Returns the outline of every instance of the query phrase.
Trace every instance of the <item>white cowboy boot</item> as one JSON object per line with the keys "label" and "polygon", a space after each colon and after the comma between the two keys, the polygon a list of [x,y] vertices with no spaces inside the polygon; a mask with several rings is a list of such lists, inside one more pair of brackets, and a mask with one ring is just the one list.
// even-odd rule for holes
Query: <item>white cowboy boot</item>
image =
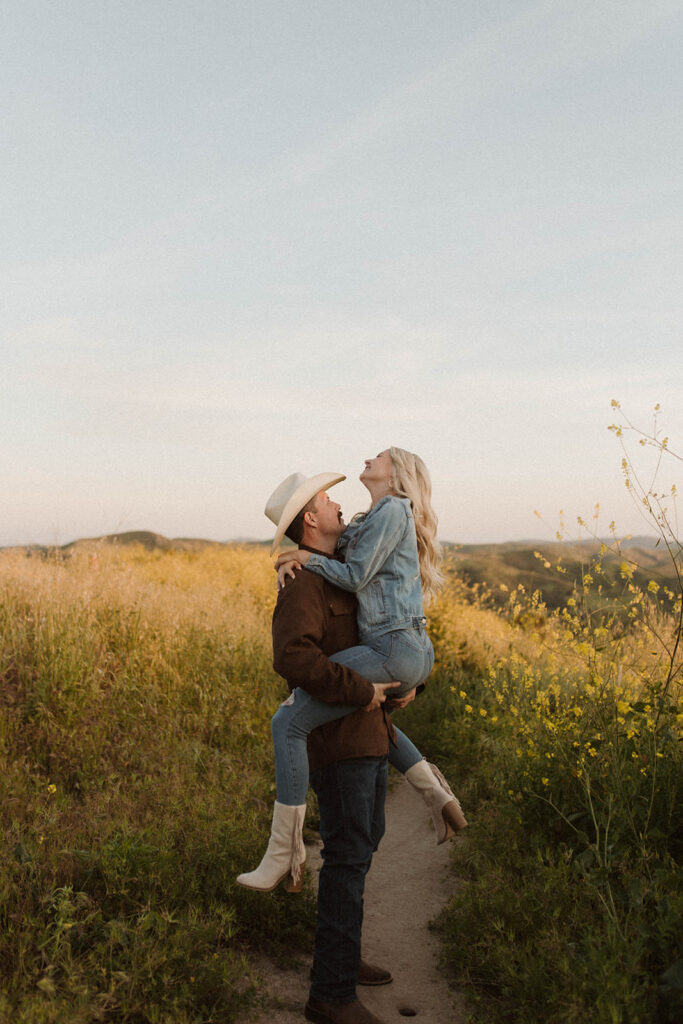
{"label": "white cowboy boot", "polygon": [[423,759],[404,773],[406,779],[423,798],[429,807],[434,825],[438,844],[445,842],[468,825],[458,800],[454,795],[443,775],[437,767]]}
{"label": "white cowboy boot", "polygon": [[306,805],[291,806],[282,804],[276,801],[274,807],[271,833],[266,852],[259,866],[253,871],[241,874],[236,879],[237,883],[247,888],[265,892],[273,890],[281,880],[287,879],[285,888],[290,892],[297,892],[301,891],[306,854],[302,836]]}

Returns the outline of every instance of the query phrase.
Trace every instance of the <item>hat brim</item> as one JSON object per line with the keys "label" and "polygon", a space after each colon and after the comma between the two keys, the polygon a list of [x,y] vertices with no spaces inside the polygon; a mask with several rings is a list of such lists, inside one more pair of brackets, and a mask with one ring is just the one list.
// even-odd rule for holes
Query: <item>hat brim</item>
{"label": "hat brim", "polygon": [[282,512],[271,548],[270,555],[272,556],[282,541],[286,530],[303,507],[319,492],[325,490],[333,485],[346,479],[345,475],[330,473],[322,473],[309,478],[302,483],[291,496],[287,502]]}

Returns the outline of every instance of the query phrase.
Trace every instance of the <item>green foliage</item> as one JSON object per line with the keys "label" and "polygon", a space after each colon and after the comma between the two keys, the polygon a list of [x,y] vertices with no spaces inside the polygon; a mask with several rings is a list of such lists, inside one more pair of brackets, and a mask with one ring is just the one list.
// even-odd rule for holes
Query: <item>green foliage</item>
{"label": "green foliage", "polygon": [[[675,486],[665,494],[642,488],[632,462],[625,456],[626,481],[655,524],[668,555],[670,586],[652,578],[638,586],[636,571],[617,540],[600,545],[563,606],[549,610],[540,592],[502,586],[506,599],[504,614],[493,616],[488,592],[464,589],[457,573],[430,612],[437,651],[437,671],[424,696],[402,713],[402,724],[450,778],[470,820],[470,827],[456,845],[455,865],[463,886],[438,920],[446,966],[454,982],[467,990],[473,1022],[535,1024],[645,1024],[673,1024],[683,1016],[683,891],[681,884],[683,760],[681,756],[682,594],[682,549],[672,528],[669,505],[675,498]],[[645,440],[661,456],[670,450],[652,432]],[[562,574],[564,567],[545,562],[544,569]]]}
{"label": "green foliage", "polygon": [[[641,769],[640,751],[651,751],[652,735],[645,733],[633,759],[633,740],[622,743],[613,701],[606,695],[584,702],[582,720],[537,709],[538,693],[518,689],[508,702],[495,700],[509,685],[509,678],[472,673],[440,674],[430,684],[424,698],[402,714],[403,727],[449,775],[470,819],[470,827],[456,845],[455,868],[464,884],[437,924],[444,943],[444,962],[454,982],[468,993],[473,1021],[565,1022],[596,1021],[676,1021],[680,998],[675,971],[664,977],[680,957],[680,924],[683,902],[679,879],[681,831],[677,800],[683,778],[679,748],[666,737],[658,747],[656,786]],[[575,738],[586,728],[592,737],[597,722],[603,731],[598,756],[583,755],[584,775],[577,776]],[[606,715],[616,722],[610,736],[605,729]],[[558,724],[549,734],[546,721]]]}
{"label": "green foliage", "polygon": [[0,1019],[16,1022],[226,1022],[259,996],[248,962],[252,949],[282,957],[311,945],[315,906],[310,896],[255,895],[235,886],[235,876],[258,861],[267,840],[273,791],[269,720],[284,685],[272,672],[268,624],[273,580],[267,556],[255,550],[155,556],[133,549],[63,562],[5,557],[0,578]]}
{"label": "green foliage", "polygon": [[[92,545],[39,558],[6,551],[0,558],[0,1020],[20,1024],[193,1024],[230,1021],[259,996],[248,962],[255,949],[281,958],[311,945],[315,906],[310,896],[258,895],[235,887],[235,875],[258,861],[266,841],[274,789],[269,719],[285,688],[271,670],[270,616],[274,600],[273,574],[265,551],[255,548],[164,549],[155,543],[149,550]],[[454,847],[454,865],[464,883],[438,922],[448,973],[468,993],[472,1022],[535,1024],[672,1024],[683,1017],[683,981],[680,794],[683,787],[680,699],[682,656],[681,548],[670,525],[669,495],[641,488],[635,468],[625,455],[626,484],[655,523],[670,560],[670,575],[642,579],[617,540],[596,546],[562,605],[550,610],[540,591],[497,579],[498,608],[482,587],[468,587],[452,566],[447,586],[429,612],[438,666],[423,695],[395,718],[450,779],[472,824]],[[539,551],[536,568],[565,579],[566,566]],[[639,438],[662,458],[671,454],[655,432]]]}

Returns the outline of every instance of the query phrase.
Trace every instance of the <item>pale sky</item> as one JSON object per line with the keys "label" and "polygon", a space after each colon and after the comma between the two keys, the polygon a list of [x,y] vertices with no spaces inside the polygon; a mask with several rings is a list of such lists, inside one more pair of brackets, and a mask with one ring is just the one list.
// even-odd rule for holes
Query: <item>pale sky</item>
{"label": "pale sky", "polygon": [[[367,494],[357,480],[365,459],[393,443],[420,453],[431,469],[441,538],[467,544],[552,536],[562,508],[569,525],[601,503],[603,533],[613,518],[620,532],[646,532],[623,487],[611,398],[644,428],[656,402],[672,447],[683,453],[683,60],[683,4],[676,0],[5,0],[0,13],[1,189],[0,198],[0,545],[55,542],[132,529],[220,540],[273,535],[262,509],[270,492],[289,473],[345,472],[350,479],[333,490],[347,516],[367,506]],[[673,459],[661,483],[681,482]]]}

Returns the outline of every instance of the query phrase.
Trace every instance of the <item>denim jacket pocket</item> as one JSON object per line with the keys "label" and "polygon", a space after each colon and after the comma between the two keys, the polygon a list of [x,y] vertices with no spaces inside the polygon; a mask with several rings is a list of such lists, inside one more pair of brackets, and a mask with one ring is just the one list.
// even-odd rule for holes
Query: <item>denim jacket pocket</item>
{"label": "denim jacket pocket", "polygon": [[387,603],[384,590],[383,579],[375,578],[366,586],[366,599],[365,608],[368,625],[374,626],[383,624],[387,618]]}

